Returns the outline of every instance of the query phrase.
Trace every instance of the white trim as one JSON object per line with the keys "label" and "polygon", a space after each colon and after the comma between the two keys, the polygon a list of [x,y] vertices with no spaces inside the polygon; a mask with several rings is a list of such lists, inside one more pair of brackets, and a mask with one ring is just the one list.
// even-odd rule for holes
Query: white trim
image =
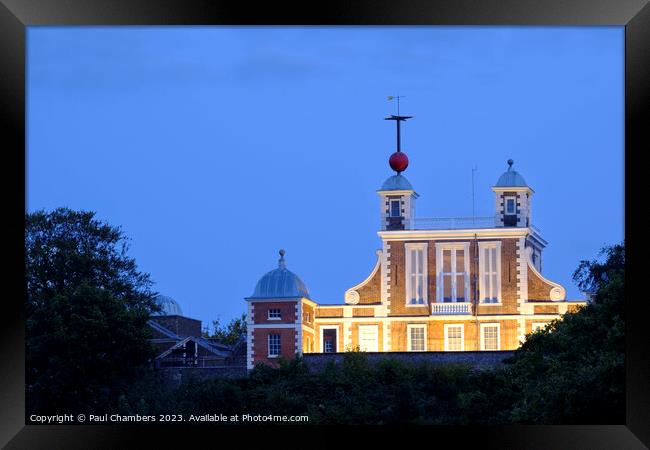
{"label": "white trim", "polygon": [[295,354],[302,355],[302,343],[303,339],[302,332],[302,325],[303,321],[302,312],[302,302],[297,302],[295,308],[295,343],[294,341],[295,347]]}
{"label": "white trim", "polygon": [[[281,308],[272,308],[267,310],[267,320],[281,320],[282,318]],[[277,311],[278,315],[277,317],[271,317],[271,312],[273,311]]]}
{"label": "white trim", "polygon": [[[372,352],[379,352],[379,341],[378,324],[358,324],[358,341],[361,351]],[[369,329],[373,329],[375,338],[374,343],[376,347],[376,350],[368,349],[363,349],[361,342],[361,332],[362,328],[367,330]]]}
{"label": "white trim", "polygon": [[[459,242],[453,243],[435,243],[436,253],[436,303],[443,303],[444,287],[442,276],[443,276],[443,250],[457,250],[462,249],[464,254],[464,266],[465,272],[464,280],[465,302],[460,302],[454,301],[451,303],[468,303],[470,300],[470,260],[470,242]],[[451,265],[452,273],[459,274],[456,271],[456,251],[451,251]],[[457,299],[456,284],[456,276],[452,276],[452,297]]]}
{"label": "white trim", "polygon": [[[383,250],[376,250],[377,260],[370,274],[366,279],[361,282],[345,291],[344,300],[346,304],[353,304],[355,305],[359,303],[359,295],[357,290],[366,285],[375,275],[381,266],[382,262]],[[376,299],[381,301],[381,299]]]}
{"label": "white trim", "polygon": [[[444,351],[465,351],[464,340],[464,324],[444,324]],[[449,350],[449,346],[448,331],[449,328],[461,328],[461,350]]]}
{"label": "white trim", "polygon": [[497,327],[497,348],[494,350],[501,350],[500,339],[500,323],[479,323],[480,335],[480,350],[485,351],[484,333],[484,329],[488,327]]}
{"label": "white trim", "polygon": [[320,328],[319,332],[320,336],[320,353],[326,353],[324,352],[324,348],[323,331],[326,329],[335,329],[336,331],[336,349],[338,353],[339,351],[339,334],[340,330],[339,325],[321,325]]}
{"label": "white trim", "polygon": [[247,369],[251,370],[254,366],[254,353],[253,344],[254,322],[254,316],[253,318],[254,310],[254,303],[250,302],[252,303],[248,303],[248,315],[246,319],[247,325]]}
{"label": "white trim", "polygon": [[[427,351],[427,344],[428,328],[426,322],[421,324],[407,324],[407,351]],[[423,350],[412,350],[412,341],[411,330],[415,328],[424,328],[424,346]]]}
{"label": "white trim", "polygon": [[472,240],[476,238],[481,239],[501,239],[525,237],[527,235],[532,233],[532,229],[525,227],[501,227],[499,228],[486,228],[466,229],[444,230],[405,230],[383,231],[377,232],[378,236],[385,241],[437,240]]}
{"label": "white trim", "polygon": [[295,321],[291,323],[287,323],[269,324],[255,324],[254,327],[256,329],[295,329],[296,327]]}
{"label": "white trim", "polygon": [[[420,306],[425,308],[428,304],[428,262],[427,258],[428,248],[428,243],[405,243],[405,266],[406,270],[405,297],[406,306],[411,307]],[[423,299],[423,303],[409,303],[409,297],[411,297],[410,293],[412,289],[411,282],[411,253],[414,251],[422,251],[423,256],[422,263],[422,269]]]}
{"label": "white trim", "polygon": [[[501,260],[501,241],[497,241],[487,242],[483,241],[478,243],[479,259],[479,305],[483,306],[494,305],[502,305],[502,288],[501,284],[502,279]],[[483,293],[486,288],[484,285],[485,266],[484,249],[496,249],[496,293],[497,303],[492,303],[484,302],[484,298]]]}

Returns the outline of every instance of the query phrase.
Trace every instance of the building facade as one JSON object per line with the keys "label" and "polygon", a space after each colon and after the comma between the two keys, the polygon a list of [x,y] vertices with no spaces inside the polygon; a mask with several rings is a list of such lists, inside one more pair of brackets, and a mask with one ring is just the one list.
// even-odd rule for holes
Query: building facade
{"label": "building facade", "polygon": [[[418,218],[415,212],[418,195],[402,173],[408,165],[408,159],[402,151],[398,150],[390,157],[390,165],[397,173],[386,180],[378,191],[379,203],[381,249],[377,251],[377,260],[366,279],[344,291],[344,304],[319,304],[311,298],[308,289],[299,277],[287,269],[282,250],[278,268],[260,278],[252,296],[246,298],[248,306],[247,366],[250,370],[256,363],[273,363],[278,357],[293,358],[296,354],[320,352],[339,352],[354,349],[370,352],[515,350],[525,339],[527,334],[568,312],[576,310],[585,301],[567,301],[564,287],[542,276],[543,251],[547,243],[532,222],[532,198],[534,193],[509,160],[507,169],[492,188],[494,195],[494,216],[485,217],[453,218]],[[409,117],[392,116],[397,123]]]}

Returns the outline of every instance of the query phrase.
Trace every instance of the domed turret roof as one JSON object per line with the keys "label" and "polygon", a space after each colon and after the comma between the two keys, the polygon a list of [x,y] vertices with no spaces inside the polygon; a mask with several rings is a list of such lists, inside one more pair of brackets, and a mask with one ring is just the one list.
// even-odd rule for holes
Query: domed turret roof
{"label": "domed turret roof", "polygon": [[161,307],[161,311],[153,314],[161,317],[162,316],[177,315],[182,316],[183,314],[179,304],[172,298],[168,296],[162,295],[157,295],[154,300]]}
{"label": "domed turret roof", "polygon": [[496,187],[528,187],[528,186],[523,177],[519,173],[512,169],[513,161],[511,158],[508,162],[509,166],[507,171],[502,174],[499,178],[495,186]]}
{"label": "domed turret roof", "polygon": [[272,299],[275,298],[306,298],[310,299],[310,294],[304,282],[295,274],[287,269],[284,258],[285,250],[280,250],[281,257],[279,261],[279,267],[266,273],[258,282],[253,293],[249,298],[259,299],[266,298]]}
{"label": "domed turret roof", "polygon": [[380,190],[382,191],[387,190],[413,190],[413,188],[409,181],[401,174],[397,174],[392,176],[385,180]]}

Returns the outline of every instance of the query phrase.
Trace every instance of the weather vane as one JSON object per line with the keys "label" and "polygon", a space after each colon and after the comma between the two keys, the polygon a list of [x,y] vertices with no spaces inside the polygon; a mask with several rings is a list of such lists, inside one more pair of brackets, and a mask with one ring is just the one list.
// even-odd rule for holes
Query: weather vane
{"label": "weather vane", "polygon": [[387,97],[388,101],[393,101],[391,100],[397,99],[397,114],[399,117],[400,100],[401,98],[405,98],[405,96],[401,96],[397,95],[398,96],[389,96]]}
{"label": "weather vane", "polygon": [[396,121],[397,129],[397,153],[401,152],[401,132],[400,125],[401,121],[404,121],[413,117],[414,116],[401,116],[399,112],[399,104],[400,98],[404,98],[406,96],[402,96],[396,95],[398,96],[388,96],[388,101],[395,99],[397,99],[398,109],[398,115],[392,115],[389,117],[385,118],[385,120],[392,120]]}

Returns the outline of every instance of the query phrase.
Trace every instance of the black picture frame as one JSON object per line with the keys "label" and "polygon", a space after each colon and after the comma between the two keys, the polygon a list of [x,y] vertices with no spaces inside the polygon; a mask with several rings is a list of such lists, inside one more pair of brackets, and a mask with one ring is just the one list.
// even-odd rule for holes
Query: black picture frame
{"label": "black picture frame", "polygon": [[[0,76],[2,85],[0,119],[2,123],[4,217],[3,250],[11,255],[11,262],[2,272],[4,292],[0,320],[0,339],[2,374],[0,386],[0,446],[7,448],[129,448],[136,438],[150,439],[166,444],[181,442],[187,444],[201,434],[215,444],[226,445],[225,428],[203,427],[25,425],[24,410],[25,327],[24,306],[24,215],[26,210],[25,119],[26,28],[30,26],[109,25],[500,25],[581,25],[617,25],[625,27],[625,197],[626,209],[625,226],[628,275],[626,282],[626,424],[602,426],[520,426],[486,427],[470,432],[460,427],[431,429],[424,427],[397,430],[388,427],[356,428],[354,433],[382,443],[389,433],[396,431],[408,442],[415,443],[413,435],[435,442],[451,438],[455,447],[479,442],[482,448],[549,448],[630,449],[650,446],[650,358],[644,324],[646,299],[633,294],[640,285],[633,269],[642,270],[640,235],[637,231],[643,211],[639,189],[643,167],[638,158],[648,146],[650,71],[650,8],[645,0],[419,0],[403,1],[371,0],[288,3],[205,0],[172,1],[168,0],[1,0],[0,5]],[[241,447],[246,448],[257,439],[268,444],[295,446],[293,439],[318,447],[329,441],[333,445],[344,445],[338,430],[306,426],[301,428],[276,427],[273,432],[289,436],[289,440],[274,437],[258,428],[231,428],[229,433],[242,440]],[[294,437],[295,430],[305,432],[306,438]]]}

